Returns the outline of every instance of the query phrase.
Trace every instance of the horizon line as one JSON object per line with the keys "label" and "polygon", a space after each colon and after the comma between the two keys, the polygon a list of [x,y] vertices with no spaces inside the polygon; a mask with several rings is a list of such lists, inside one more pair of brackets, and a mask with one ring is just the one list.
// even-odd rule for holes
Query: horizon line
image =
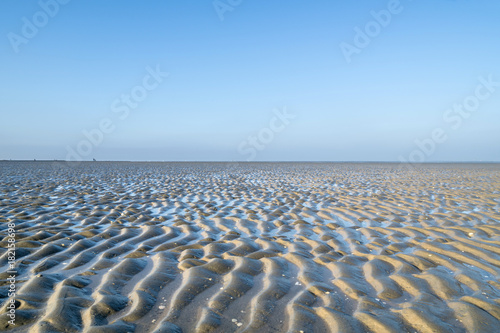
{"label": "horizon line", "polygon": [[104,162],[108,163],[117,162],[142,163],[231,163],[235,164],[240,163],[246,164],[255,163],[390,163],[397,164],[395,163],[406,164],[440,164],[463,163],[500,163],[500,161],[487,161],[477,160],[455,161],[436,161],[414,162],[390,161],[370,160],[366,161],[358,160],[283,160],[269,160],[247,161],[232,161],[222,160],[218,161],[214,160],[81,160],[83,161],[48,159],[0,159],[0,162],[54,162],[77,163],[95,163]]}

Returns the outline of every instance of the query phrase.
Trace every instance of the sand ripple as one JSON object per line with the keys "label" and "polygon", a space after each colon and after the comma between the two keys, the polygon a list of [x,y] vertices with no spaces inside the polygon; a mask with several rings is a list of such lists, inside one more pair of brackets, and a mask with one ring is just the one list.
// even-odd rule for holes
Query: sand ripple
{"label": "sand ripple", "polygon": [[[254,163],[236,166],[220,163],[87,163],[69,166],[46,162],[0,162],[0,229],[2,236],[0,251],[0,329],[15,332],[409,332],[494,332],[500,324],[500,164],[427,165],[401,171],[396,164]],[[17,289],[16,326],[9,325],[6,314],[8,298],[6,222],[16,223]]]}

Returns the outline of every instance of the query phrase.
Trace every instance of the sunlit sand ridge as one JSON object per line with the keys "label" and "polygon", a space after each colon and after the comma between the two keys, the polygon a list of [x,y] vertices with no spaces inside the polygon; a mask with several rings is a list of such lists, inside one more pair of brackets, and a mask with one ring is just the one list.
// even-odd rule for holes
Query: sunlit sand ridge
{"label": "sunlit sand ridge", "polygon": [[[263,163],[234,165],[219,163],[87,163],[68,167],[55,163],[0,162],[0,225],[3,240],[0,247],[1,288],[0,329],[15,332],[401,332],[495,332],[500,325],[500,164],[425,165],[402,171],[397,164],[359,164]],[[17,297],[16,326],[9,325],[7,316],[8,288],[6,229],[9,221],[16,223]]]}

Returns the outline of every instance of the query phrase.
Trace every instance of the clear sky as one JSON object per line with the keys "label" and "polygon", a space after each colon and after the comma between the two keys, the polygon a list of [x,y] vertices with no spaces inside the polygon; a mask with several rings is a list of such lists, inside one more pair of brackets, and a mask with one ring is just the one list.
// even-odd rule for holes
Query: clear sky
{"label": "clear sky", "polygon": [[205,0],[137,1],[58,0],[26,1],[6,0],[0,2],[0,159],[193,160],[397,161],[403,159],[418,161],[500,161],[500,43],[500,2],[488,0],[403,0],[399,1],[293,0]]}

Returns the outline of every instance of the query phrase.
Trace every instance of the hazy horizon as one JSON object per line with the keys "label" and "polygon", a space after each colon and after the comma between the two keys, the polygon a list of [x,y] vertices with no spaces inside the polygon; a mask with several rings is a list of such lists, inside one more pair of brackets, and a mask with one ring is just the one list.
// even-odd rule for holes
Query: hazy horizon
{"label": "hazy horizon", "polygon": [[[44,162],[51,162],[53,161],[62,162],[136,162],[202,162],[225,163],[286,163],[290,162],[305,163],[311,162],[312,163],[405,163],[405,161],[391,160],[290,160],[283,159],[279,160],[253,160],[249,161],[243,160],[207,160],[188,159],[184,160],[170,160],[166,159],[162,160],[130,159],[109,159],[95,160],[91,157],[80,160],[51,159],[49,158],[22,158],[18,159],[6,158],[0,158],[0,161],[8,161],[29,162],[33,161]],[[431,160],[422,162],[414,161],[408,161],[408,163],[415,164],[438,163],[500,163],[500,160]]]}

